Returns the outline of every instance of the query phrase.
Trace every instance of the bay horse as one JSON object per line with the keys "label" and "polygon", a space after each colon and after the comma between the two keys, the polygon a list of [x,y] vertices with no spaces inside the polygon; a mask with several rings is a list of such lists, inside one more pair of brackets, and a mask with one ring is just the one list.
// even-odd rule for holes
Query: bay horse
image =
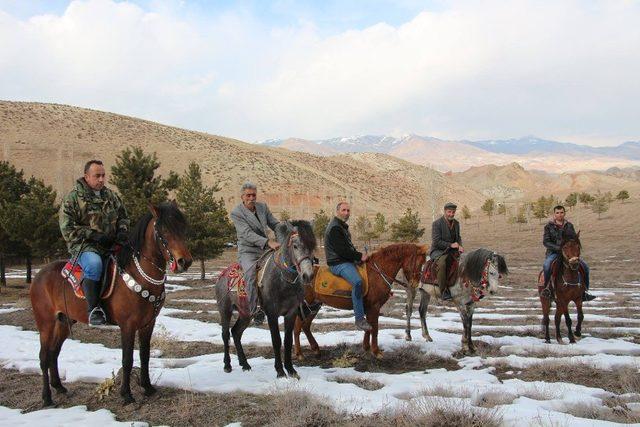
{"label": "bay horse", "polygon": [[[476,303],[485,296],[497,294],[499,287],[499,280],[509,272],[504,257],[488,249],[480,248],[460,255],[457,279],[450,288],[452,299],[458,310],[463,324],[462,351],[466,354],[474,354],[475,350],[472,340],[472,322]],[[422,331],[422,335],[426,341],[433,341],[429,333],[426,321],[426,315],[431,296],[440,300],[441,294],[438,285],[421,282],[418,287],[407,290],[406,317],[407,321],[405,340],[411,341],[411,329],[410,325],[413,305],[417,290],[421,291],[419,310]]]}
{"label": "bay horse", "polygon": [[[117,257],[117,265],[110,264],[108,277],[116,276],[112,291],[100,302],[110,324],[118,325],[121,331],[123,377],[120,392],[125,404],[134,402],[130,387],[130,375],[133,364],[133,353],[136,331],[139,337],[141,368],[141,384],[147,397],[157,392],[149,377],[150,341],[156,318],[165,300],[166,266],[168,262],[173,272],[185,272],[193,261],[185,241],[186,219],[173,201],[149,207],[150,211],[141,218],[131,231],[128,245],[123,246]],[[42,397],[44,407],[53,405],[49,383],[59,394],[68,392],[61,382],[58,370],[58,359],[63,343],[71,332],[71,326],[77,322],[88,323],[86,300],[76,297],[68,281],[60,275],[66,261],[55,261],[42,268],[35,277],[30,289],[30,298],[37,327],[40,334],[40,364],[43,380]]]}
{"label": "bay horse", "polygon": [[[552,272],[550,282],[552,298],[545,297],[541,293],[540,298],[543,313],[542,326],[545,336],[545,342],[550,343],[549,325],[550,321],[549,316],[552,300],[555,299],[556,305],[555,319],[556,339],[558,343],[563,343],[560,329],[561,319],[564,313],[570,343],[576,343],[575,336],[580,337],[582,324],[584,317],[582,307],[582,296],[585,290],[584,272],[580,264],[581,244],[579,239],[580,231],[575,237],[562,241],[560,246],[562,255],[552,265]],[[572,330],[572,322],[569,314],[568,305],[572,300],[576,306],[578,315],[575,334]],[[543,272],[539,276],[539,289],[541,290],[540,282],[544,286]]]}
{"label": "bay horse", "polygon": [[[427,246],[408,243],[397,243],[382,248],[372,253],[366,263],[368,282],[368,293],[363,298],[364,305],[367,321],[371,326],[371,331],[364,332],[363,347],[365,351],[370,351],[375,357],[382,358],[382,352],[378,345],[378,320],[381,308],[387,301],[391,295],[391,285],[395,282],[410,288],[412,285],[396,280],[397,273],[402,269],[406,279],[411,283],[418,284],[421,268],[425,261],[427,250]],[[294,332],[296,357],[300,359],[304,358],[300,343],[300,332],[304,331],[313,352],[319,356],[320,352],[319,346],[311,331],[311,324],[317,313],[321,304],[326,304],[332,307],[349,310],[353,309],[351,297],[346,298],[337,296],[323,295],[316,293],[313,286],[308,286],[305,290],[305,300],[308,305],[314,305],[314,310],[303,319],[299,317],[296,319]]]}
{"label": "bay horse", "polygon": [[[277,240],[281,245],[279,249],[267,253],[262,259],[260,271],[258,270],[256,283],[260,283],[258,290],[262,308],[266,315],[270,331],[275,360],[274,365],[278,378],[286,376],[281,358],[282,343],[277,319],[284,315],[284,367],[290,377],[300,378],[293,366],[291,357],[293,328],[296,317],[304,298],[304,289],[312,281],[314,274],[313,262],[316,240],[309,222],[301,220],[281,222],[277,225],[275,232]],[[243,370],[251,369],[244,352],[241,341],[242,335],[252,318],[247,310],[239,310],[240,303],[237,292],[229,290],[229,278],[224,274],[216,281],[216,290],[218,310],[220,314],[224,349],[224,372],[232,372],[229,350],[229,339],[232,334],[238,358]],[[230,323],[234,309],[239,311],[238,318],[229,332]]]}

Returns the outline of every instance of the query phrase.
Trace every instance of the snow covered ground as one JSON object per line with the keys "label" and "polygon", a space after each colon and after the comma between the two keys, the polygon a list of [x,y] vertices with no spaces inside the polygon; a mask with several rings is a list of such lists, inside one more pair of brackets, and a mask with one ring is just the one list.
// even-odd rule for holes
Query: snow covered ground
{"label": "snow covered ground", "polygon": [[[235,392],[266,393],[298,389],[327,399],[336,409],[353,413],[368,414],[428,399],[483,411],[480,402],[491,396],[499,396],[498,408],[506,425],[554,425],[585,426],[616,425],[606,421],[579,418],[569,414],[576,405],[591,405],[597,408],[606,408],[605,400],[617,395],[606,390],[577,384],[498,378],[495,367],[499,365],[519,370],[538,364],[584,364],[600,370],[611,371],[622,368],[640,369],[640,345],[625,336],[610,338],[586,336],[574,345],[544,344],[540,337],[510,335],[509,331],[539,330],[539,324],[526,323],[534,316],[539,316],[535,299],[527,297],[510,302],[504,295],[489,306],[481,307],[475,317],[474,330],[483,334],[474,338],[499,349],[499,355],[463,357],[456,359],[460,369],[448,370],[444,368],[395,374],[379,372],[363,373],[350,368],[297,367],[301,380],[276,379],[272,359],[256,357],[248,359],[253,369],[247,372],[237,369],[227,374],[222,373],[223,353],[217,353],[185,358],[164,358],[160,350],[153,350],[150,364],[152,381],[159,385],[201,392]],[[77,381],[100,382],[119,370],[121,363],[121,350],[69,339],[65,343],[59,361],[61,375],[65,383]],[[422,340],[417,319],[412,320],[413,347],[418,351],[447,358],[455,357],[460,349],[460,318],[451,308],[440,308],[427,319],[433,343]],[[39,342],[38,333],[7,325],[0,325],[0,367],[28,373],[40,373],[38,357]],[[39,411],[23,414],[16,410],[0,407],[0,423],[15,425],[61,425],[91,422],[100,425],[120,425],[108,410],[89,412],[83,407]],[[210,321],[175,317],[203,311],[169,307],[162,310],[157,322],[156,333],[180,341],[200,341],[222,345],[220,324]],[[638,283],[632,282],[620,294],[613,289],[600,289],[598,300],[585,309],[589,323],[585,331],[616,332],[620,334],[637,334],[640,329],[636,310],[625,316],[608,316],[609,299],[619,294],[635,296]],[[323,308],[315,324],[336,326],[335,330],[314,333],[321,347],[345,343],[361,343],[363,333],[353,330],[340,330],[341,326],[353,322],[351,311]],[[405,319],[388,315],[381,317],[380,345],[383,351],[405,346]],[[243,343],[247,345],[271,346],[270,334],[266,329],[251,327],[244,332]],[[335,382],[337,377],[364,378],[383,384],[379,390],[366,390],[352,383]],[[175,298],[176,303],[215,304],[215,300],[202,298]],[[185,283],[172,285],[172,291],[188,290],[189,286]],[[617,396],[633,402],[640,402],[640,395]],[[627,407],[640,412],[640,403],[629,403]],[[20,308],[1,306],[0,314]],[[403,298],[395,297],[391,305],[402,305]],[[483,320],[502,323],[498,325],[482,325]],[[503,314],[502,310],[515,310],[518,314]],[[232,365],[237,366],[237,359],[232,354]],[[626,326],[606,326],[612,322]],[[302,334],[302,342],[306,347],[306,338]],[[140,365],[136,352],[135,363]]]}

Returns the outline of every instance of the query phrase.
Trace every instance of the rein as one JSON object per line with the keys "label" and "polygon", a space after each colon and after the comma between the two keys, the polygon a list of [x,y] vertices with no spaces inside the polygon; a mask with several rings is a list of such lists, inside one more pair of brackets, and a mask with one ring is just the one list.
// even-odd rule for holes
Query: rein
{"label": "rein", "polygon": [[[290,248],[292,244],[293,238],[299,235],[298,232],[292,232],[288,240],[286,247],[287,251],[286,253],[282,250],[286,246],[281,246],[276,252],[273,258],[274,264],[280,271],[282,279],[291,284],[295,284],[300,277],[300,265],[303,261],[308,259],[313,263],[312,258],[308,255],[296,260],[291,264],[287,256]],[[285,273],[297,275],[291,281],[285,277]]]}
{"label": "rein", "polygon": [[[390,289],[392,289],[392,284],[396,283],[406,288],[411,287],[411,284],[406,282],[406,281],[395,278],[391,278],[386,274],[382,271],[376,262],[372,260],[372,265],[375,272],[379,274]],[[415,260],[417,256],[417,251],[412,254],[412,261],[411,265],[415,267]]]}

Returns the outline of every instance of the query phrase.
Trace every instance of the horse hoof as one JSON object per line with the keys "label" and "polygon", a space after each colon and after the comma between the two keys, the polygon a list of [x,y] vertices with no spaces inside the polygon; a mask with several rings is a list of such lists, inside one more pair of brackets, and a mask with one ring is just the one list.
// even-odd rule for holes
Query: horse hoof
{"label": "horse hoof", "polygon": [[304,360],[305,356],[301,353],[295,355],[296,360],[300,361]]}
{"label": "horse hoof", "polygon": [[149,386],[144,388],[144,395],[148,397],[149,397],[153,395],[157,392],[157,390],[156,388],[152,386]]}
{"label": "horse hoof", "polygon": [[568,342],[571,344],[575,344],[576,342],[576,340],[574,339],[572,339]]}
{"label": "horse hoof", "polygon": [[130,404],[135,403],[135,400],[131,394],[126,395],[122,396],[123,400],[123,405],[125,406]]}
{"label": "horse hoof", "polygon": [[45,408],[49,408],[55,406],[52,400],[53,399],[44,399],[43,402],[42,407]]}
{"label": "horse hoof", "polygon": [[545,340],[546,345],[547,344],[550,344],[551,343],[550,339],[549,339]]}
{"label": "horse hoof", "polygon": [[563,345],[565,344],[563,340],[562,339],[558,339],[557,342],[559,344]]}
{"label": "horse hoof", "polygon": [[277,374],[277,378],[286,378],[287,376],[284,371],[278,371]]}
{"label": "horse hoof", "polygon": [[405,340],[408,341],[412,341],[412,337],[411,336],[407,334],[405,337]]}
{"label": "horse hoof", "polygon": [[243,371],[250,371],[251,369],[251,367],[248,363],[243,365],[242,366]]}
{"label": "horse hoof", "polygon": [[577,337],[581,337],[581,332],[579,331],[575,331],[574,335]]}
{"label": "horse hoof", "polygon": [[294,370],[289,372],[289,377],[292,378],[299,380],[300,378],[299,374]]}
{"label": "horse hoof", "polygon": [[427,336],[423,336],[425,340],[425,341],[429,342],[433,342],[433,339],[429,336],[431,335],[425,335]]}
{"label": "horse hoof", "polygon": [[224,372],[229,373],[232,371],[232,367],[230,366],[225,366],[224,368]]}
{"label": "horse hoof", "polygon": [[61,386],[55,386],[54,389],[55,389],[57,393],[61,394],[65,394],[69,391],[64,386],[60,385]]}

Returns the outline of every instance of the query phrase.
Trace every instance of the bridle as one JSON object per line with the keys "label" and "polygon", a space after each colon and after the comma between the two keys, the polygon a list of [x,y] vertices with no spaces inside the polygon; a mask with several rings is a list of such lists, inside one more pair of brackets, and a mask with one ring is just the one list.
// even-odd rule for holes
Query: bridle
{"label": "bridle", "polygon": [[[291,284],[295,284],[301,276],[301,263],[305,260],[310,260],[313,265],[313,260],[310,255],[306,255],[297,260],[295,259],[291,263],[291,245],[292,247],[294,237],[299,237],[299,233],[297,231],[293,231],[289,236],[287,244],[280,247],[275,253],[273,259],[276,266],[280,271],[282,279]],[[291,280],[284,276],[287,274],[295,274],[295,277]],[[282,248],[286,248],[286,252],[283,252]]]}
{"label": "bridle", "polygon": [[[463,280],[463,285],[467,288],[471,287],[471,296],[474,303],[478,301],[486,296],[487,289],[489,285],[489,271],[492,266],[497,270],[499,269],[496,266],[493,261],[495,255],[495,252],[492,256],[488,257],[484,264],[482,273],[480,281],[476,283],[472,283],[466,276]],[[503,277],[501,274],[498,275],[499,279]]]}

